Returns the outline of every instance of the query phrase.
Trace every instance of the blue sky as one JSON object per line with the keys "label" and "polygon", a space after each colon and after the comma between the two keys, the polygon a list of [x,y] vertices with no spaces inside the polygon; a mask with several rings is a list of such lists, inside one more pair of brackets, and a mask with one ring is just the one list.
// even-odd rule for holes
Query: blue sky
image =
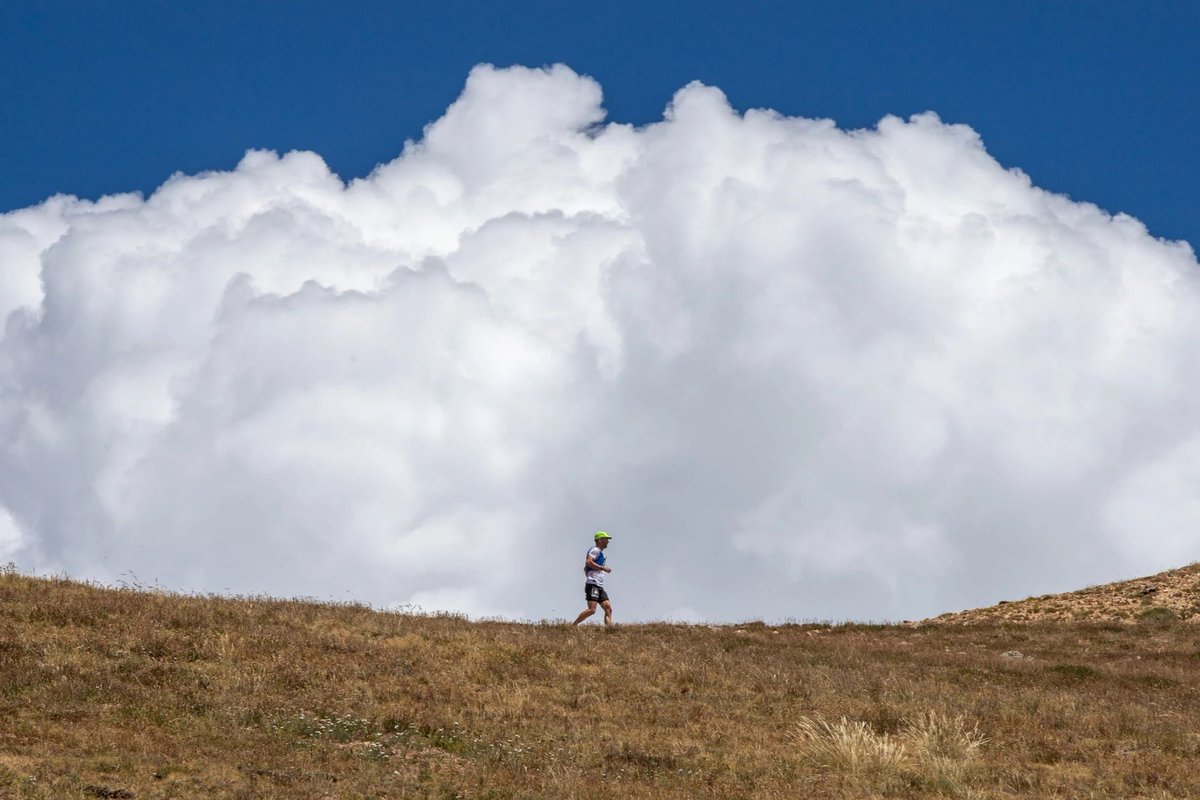
{"label": "blue sky", "polygon": [[1192,152],[1200,132],[1200,109],[1195,90],[1200,71],[1200,7],[1193,3],[937,2],[565,3],[224,2],[10,3],[0,6],[0,210],[24,207],[60,191],[86,197],[136,189],[149,192],[172,173],[232,168],[247,148],[315,150],[344,178],[358,177],[393,157],[456,97],[471,66],[478,63],[541,65],[561,61],[601,82],[610,120],[642,124],[659,118],[672,93],[693,79],[721,87],[735,108],[770,107],[788,115],[834,118],[842,128],[871,126],[884,114],[910,115],[927,109],[976,129],[999,162],[1026,170],[1038,186],[1141,218],[1155,236],[1200,242],[1200,161]]}

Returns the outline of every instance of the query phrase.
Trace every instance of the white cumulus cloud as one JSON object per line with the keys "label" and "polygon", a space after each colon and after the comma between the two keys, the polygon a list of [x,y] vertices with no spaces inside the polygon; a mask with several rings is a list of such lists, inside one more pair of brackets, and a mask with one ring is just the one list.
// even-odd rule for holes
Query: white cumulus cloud
{"label": "white cumulus cloud", "polygon": [[612,531],[610,588],[619,619],[912,618],[999,599],[1139,574],[1193,560],[1200,423],[1200,272],[1190,247],[1153,238],[1137,220],[1043,191],[990,157],[973,130],[925,114],[856,131],[763,110],[736,112],[718,89],[693,83],[677,92],[660,122],[640,128],[606,122],[599,85],[563,66],[541,69],[477,67],[446,114],[366,178],[343,183],[316,154],[251,151],[233,171],[174,176],[148,198],[120,194],[91,202],[63,196],[0,216],[0,549],[23,567],[109,581],[128,573],[179,590],[300,595],[507,617],[572,617],[582,607],[581,564],[592,530]]}

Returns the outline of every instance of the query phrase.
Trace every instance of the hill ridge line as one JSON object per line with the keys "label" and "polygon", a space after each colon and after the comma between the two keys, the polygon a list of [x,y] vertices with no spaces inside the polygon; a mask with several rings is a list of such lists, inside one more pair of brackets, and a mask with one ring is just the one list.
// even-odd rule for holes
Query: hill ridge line
{"label": "hill ridge line", "polygon": [[1161,621],[1178,620],[1200,623],[1200,561],[1145,577],[1101,584],[1067,592],[1028,597],[1022,600],[1003,601],[991,606],[942,614],[922,621],[926,623],[1023,622],[1064,621],[1136,623],[1142,621]]}

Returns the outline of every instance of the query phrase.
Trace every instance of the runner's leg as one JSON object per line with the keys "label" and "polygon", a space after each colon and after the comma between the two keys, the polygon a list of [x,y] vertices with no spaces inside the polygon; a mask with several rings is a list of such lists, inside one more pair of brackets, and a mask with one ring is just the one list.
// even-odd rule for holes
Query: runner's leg
{"label": "runner's leg", "polygon": [[597,605],[596,601],[588,600],[588,608],[581,612],[573,624],[577,625],[591,616],[595,613]]}

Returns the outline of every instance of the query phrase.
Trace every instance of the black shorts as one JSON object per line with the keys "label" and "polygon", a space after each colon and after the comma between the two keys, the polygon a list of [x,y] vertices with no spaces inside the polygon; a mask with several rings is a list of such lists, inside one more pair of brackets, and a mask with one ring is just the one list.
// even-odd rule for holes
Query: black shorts
{"label": "black shorts", "polygon": [[602,603],[608,601],[609,598],[604,588],[598,585],[590,583],[585,583],[585,599],[590,602],[595,602]]}

